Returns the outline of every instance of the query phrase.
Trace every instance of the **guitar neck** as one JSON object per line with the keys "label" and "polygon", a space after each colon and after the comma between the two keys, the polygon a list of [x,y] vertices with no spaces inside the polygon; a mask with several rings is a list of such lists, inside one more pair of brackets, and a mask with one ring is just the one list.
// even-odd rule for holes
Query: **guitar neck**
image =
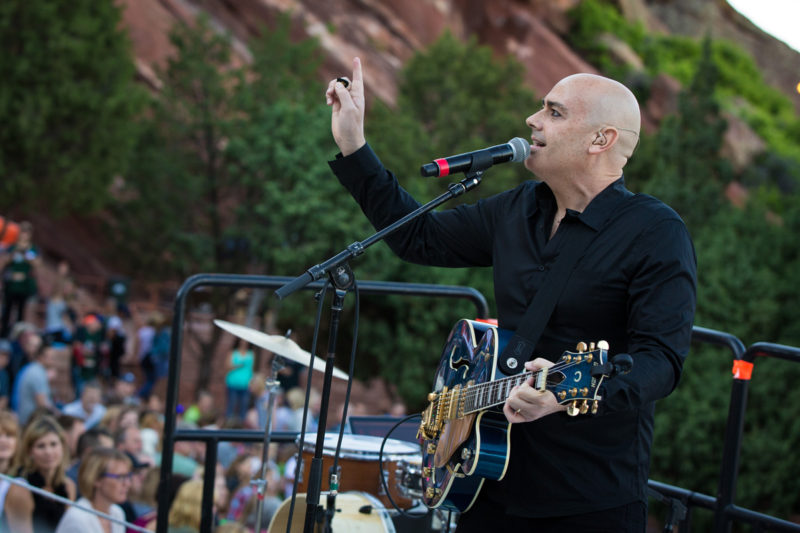
{"label": "guitar neck", "polygon": [[534,388],[543,389],[545,386],[548,368],[536,371],[524,372],[520,374],[483,383],[468,386],[463,392],[464,400],[464,413],[469,414],[483,410],[503,404],[513,388],[524,383],[532,376],[534,377]]}

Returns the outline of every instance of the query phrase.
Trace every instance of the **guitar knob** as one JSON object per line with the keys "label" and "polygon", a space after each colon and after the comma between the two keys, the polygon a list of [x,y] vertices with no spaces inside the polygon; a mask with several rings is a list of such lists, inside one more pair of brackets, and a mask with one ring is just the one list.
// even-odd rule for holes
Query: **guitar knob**
{"label": "guitar knob", "polygon": [[431,499],[440,494],[441,494],[442,490],[433,487],[430,487],[426,488],[425,493],[426,498]]}
{"label": "guitar knob", "polygon": [[462,460],[469,460],[472,454],[471,450],[470,449],[465,447],[466,448],[462,448],[461,455]]}
{"label": "guitar knob", "polygon": [[577,401],[573,401],[568,404],[567,411],[566,411],[569,416],[577,416],[580,412],[579,407],[575,404],[579,403]]}
{"label": "guitar knob", "polygon": [[429,442],[427,446],[427,454],[431,455],[436,453],[436,443],[432,442]]}
{"label": "guitar knob", "polygon": [[423,467],[422,471],[423,475],[423,477],[428,478],[432,477],[434,471],[433,467]]}

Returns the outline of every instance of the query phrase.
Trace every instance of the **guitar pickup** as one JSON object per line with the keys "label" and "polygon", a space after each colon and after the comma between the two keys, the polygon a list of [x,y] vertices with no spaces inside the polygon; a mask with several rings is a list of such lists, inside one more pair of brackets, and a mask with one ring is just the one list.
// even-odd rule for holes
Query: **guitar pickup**
{"label": "guitar pickup", "polygon": [[547,384],[548,368],[543,368],[536,373],[533,385],[534,385],[534,388],[542,392],[545,392]]}

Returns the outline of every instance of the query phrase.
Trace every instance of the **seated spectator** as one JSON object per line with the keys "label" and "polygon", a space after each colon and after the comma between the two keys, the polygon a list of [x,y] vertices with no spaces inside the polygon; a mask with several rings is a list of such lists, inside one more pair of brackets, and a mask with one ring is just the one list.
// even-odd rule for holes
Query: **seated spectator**
{"label": "seated spectator", "polygon": [[278,494],[281,492],[280,481],[280,477],[277,471],[277,466],[270,462],[267,471],[267,483],[263,498],[263,502],[261,518],[261,523],[257,525],[257,507],[259,499],[256,495],[255,490],[251,488],[252,494],[247,500],[243,508],[243,512],[238,521],[246,526],[249,531],[258,531],[267,530],[273,517],[280,507],[283,501]]}
{"label": "seated spectator", "polygon": [[[137,494],[141,492],[146,472],[151,468],[151,463],[141,462],[135,455],[128,452],[123,452],[129,459],[131,463],[131,481],[130,488],[131,494],[135,493]],[[126,498],[123,502],[117,502],[124,512],[125,520],[128,522],[133,523],[140,514],[130,499]]]}
{"label": "seated spectator", "polygon": [[133,373],[127,372],[116,378],[112,378],[112,388],[105,401],[106,405],[118,404],[123,405],[139,406],[141,402],[139,398],[136,394],[136,379]]}
{"label": "seated spectator", "polygon": [[141,458],[143,446],[140,430],[138,426],[133,426],[123,427],[118,430],[114,437],[114,447],[119,450],[131,455],[141,462]]}
{"label": "seated spectator", "polygon": [[148,410],[144,410],[140,413],[139,422],[142,444],[142,455],[152,463],[154,464],[157,450],[159,449],[161,435],[163,432],[163,424],[159,414]]}
{"label": "seated spectator", "polygon": [[9,474],[15,454],[19,437],[20,428],[17,418],[12,412],[5,410],[0,410],[0,473]]}
{"label": "seated spectator", "polygon": [[65,405],[61,410],[64,414],[76,417],[84,421],[86,428],[91,428],[98,424],[102,419],[105,414],[106,410],[105,406],[101,404],[102,396],[102,390],[98,381],[94,381],[85,383],[79,399]]}
{"label": "seated spectator", "polygon": [[35,352],[33,361],[24,367],[18,375],[15,394],[16,398],[16,410],[21,424],[26,424],[32,413],[38,408],[53,409],[53,404],[50,386],[50,382],[55,376],[54,362],[55,354],[55,349],[47,346],[42,346]]}
{"label": "seated spectator", "polygon": [[18,384],[21,371],[26,366],[35,358],[35,354],[41,349],[43,343],[43,339],[38,333],[34,325],[26,322],[22,322],[15,325],[8,340],[11,342],[11,351],[9,363],[7,367],[11,386],[11,390],[10,405],[13,411],[17,409],[18,397]]}
{"label": "seated spectator", "polygon": [[[10,475],[12,463],[14,458],[19,437],[19,425],[16,416],[11,412],[4,410],[0,410],[0,473]],[[0,531],[7,531],[3,512],[6,496],[11,485],[6,479],[0,480]]]}
{"label": "seated spectator", "polygon": [[[82,462],[79,473],[79,484],[82,497],[77,502],[80,506],[109,515],[118,520],[124,520],[125,516],[119,504],[126,500],[131,483],[131,463],[124,453],[108,448],[97,448],[90,451]],[[125,526],[93,514],[76,507],[69,507],[56,528],[56,533],[72,533],[76,532],[87,533],[125,533]]]}
{"label": "seated spectator", "polygon": [[114,442],[113,438],[107,430],[100,426],[96,426],[84,432],[78,439],[76,450],[76,457],[73,463],[67,470],[66,475],[77,484],[79,468],[83,457],[87,455],[92,450],[96,448],[113,448]]}
{"label": "seated spectator", "polygon": [[86,430],[85,422],[81,419],[70,415],[63,414],[57,417],[57,421],[64,431],[67,441],[67,445],[71,458],[78,458],[77,446],[80,437]]}
{"label": "seated spectator", "polygon": [[[69,461],[69,455],[63,430],[53,418],[48,416],[41,416],[31,420],[24,430],[15,458],[16,475],[24,479],[31,485],[70,500],[75,500],[76,488],[73,482],[64,475]],[[25,533],[54,531],[66,509],[66,505],[33,492],[15,484],[9,490],[6,498],[5,513],[10,531]]]}
{"label": "seated spectator", "polygon": [[116,430],[128,427],[138,427],[139,413],[139,407],[129,405],[128,406],[124,406],[118,414],[115,425]]}
{"label": "seated spectator", "polygon": [[8,368],[12,349],[11,347],[11,343],[5,339],[0,339],[0,409],[7,409],[10,405],[10,401],[11,387],[10,376]]}
{"label": "seated spectator", "polygon": [[183,418],[184,421],[194,423],[202,427],[201,420],[207,421],[208,419],[215,421],[217,417],[217,411],[215,407],[215,400],[212,394],[206,390],[200,390],[197,394],[197,402],[186,409]]}
{"label": "seated spectator", "polygon": [[198,512],[202,504],[203,482],[199,480],[192,479],[182,484],[171,506],[168,519],[169,532],[193,533],[199,532],[202,513]]}

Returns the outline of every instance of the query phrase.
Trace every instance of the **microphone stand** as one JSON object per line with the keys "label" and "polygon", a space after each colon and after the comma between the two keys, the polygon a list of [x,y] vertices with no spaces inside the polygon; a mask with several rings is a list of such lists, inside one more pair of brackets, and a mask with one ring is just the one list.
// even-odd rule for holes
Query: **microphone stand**
{"label": "microphone stand", "polygon": [[[364,253],[366,248],[378,242],[404,225],[444,203],[473,189],[479,185],[483,174],[488,165],[478,164],[473,165],[477,170],[470,169],[461,181],[449,185],[446,192],[401,218],[363,241],[353,243],[344,250],[322,263],[316,265],[275,291],[275,296],[280,300],[311,283],[327,276],[335,289],[331,305],[328,351],[320,407],[320,414],[314,455],[309,472],[304,529],[304,533],[314,533],[315,523],[321,523],[325,518],[319,504],[321,487],[325,430],[333,370],[335,361],[335,349],[339,323],[345,295],[354,286],[355,278],[349,263],[350,259]],[[335,513],[335,497],[338,490],[338,477],[336,472],[330,484],[331,492],[327,499],[328,508],[327,521],[324,531],[331,532],[331,522]]]}

